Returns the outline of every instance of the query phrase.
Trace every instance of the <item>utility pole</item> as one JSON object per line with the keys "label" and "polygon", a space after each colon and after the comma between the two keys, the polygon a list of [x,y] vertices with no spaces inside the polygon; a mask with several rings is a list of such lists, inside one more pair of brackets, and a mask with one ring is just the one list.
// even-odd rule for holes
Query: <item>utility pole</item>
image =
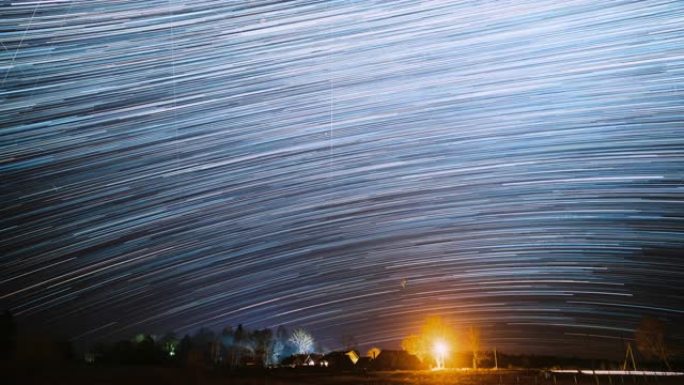
{"label": "utility pole", "polygon": [[497,350],[495,346],[494,351],[495,368],[496,369],[498,369],[498,363],[497,354]]}

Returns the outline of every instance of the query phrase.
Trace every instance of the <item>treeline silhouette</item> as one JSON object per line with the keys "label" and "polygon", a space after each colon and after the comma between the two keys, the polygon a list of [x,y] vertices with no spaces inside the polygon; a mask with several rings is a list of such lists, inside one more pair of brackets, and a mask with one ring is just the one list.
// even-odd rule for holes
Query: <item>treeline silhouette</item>
{"label": "treeline silhouette", "polygon": [[[115,342],[97,342],[81,354],[75,354],[71,342],[66,339],[32,333],[17,334],[17,326],[10,312],[5,311],[0,318],[0,361],[14,366],[31,367],[52,367],[70,363],[84,363],[97,366],[166,366],[206,368],[261,368],[283,366],[304,367],[309,366],[311,370],[403,370],[426,369],[430,364],[422,363],[416,357],[402,350],[384,350],[373,360],[353,347],[323,354],[323,349],[315,344],[313,338],[305,346],[292,339],[292,333],[286,328],[250,330],[239,324],[236,328],[226,327],[218,333],[206,328],[201,328],[196,332],[179,338],[173,331],[160,336],[145,334],[138,334],[132,338]],[[484,369],[497,367],[503,369],[556,368],[573,369],[621,369],[622,362],[584,358],[534,355],[515,355],[498,352],[495,361],[494,351],[483,351],[478,353],[478,367]],[[449,359],[451,367],[469,367],[474,355],[469,352],[454,352]],[[655,360],[639,360],[639,369],[663,369],[661,363]],[[682,357],[678,355],[671,365],[676,368],[684,367]],[[353,351],[359,360],[355,362],[350,361],[349,351]]]}
{"label": "treeline silhouette", "polygon": [[45,334],[38,332],[19,334],[16,323],[12,315],[9,311],[5,311],[0,317],[0,359],[3,363],[10,362],[14,365],[19,365],[27,367],[47,367],[60,365],[74,361],[76,357],[72,345],[68,339]]}
{"label": "treeline silhouette", "polygon": [[232,367],[253,366],[262,367],[278,364],[283,358],[296,354],[296,346],[290,341],[287,329],[279,327],[275,333],[270,329],[249,330],[241,325],[234,329],[229,326],[218,333],[206,328],[199,329],[196,333],[179,338],[172,332],[159,336],[140,334],[129,340],[124,340],[111,344],[102,342],[96,343],[86,355],[86,360],[93,363],[138,365],[147,364],[202,365],[223,365]]}

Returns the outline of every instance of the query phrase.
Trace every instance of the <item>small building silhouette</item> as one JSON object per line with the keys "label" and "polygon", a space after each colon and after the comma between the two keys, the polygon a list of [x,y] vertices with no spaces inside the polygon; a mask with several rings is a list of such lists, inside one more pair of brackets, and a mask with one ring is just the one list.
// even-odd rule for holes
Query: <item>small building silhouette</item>
{"label": "small building silhouette", "polygon": [[327,367],[329,362],[320,354],[310,353],[312,354],[296,354],[291,356],[284,359],[281,364],[282,366],[299,367],[318,367],[316,366]]}
{"label": "small building silhouette", "polygon": [[370,368],[374,370],[414,370],[423,369],[423,365],[417,357],[403,350],[382,350],[375,359],[371,360],[370,364]]}
{"label": "small building silhouette", "polygon": [[336,351],[326,354],[324,359],[328,362],[328,366],[332,369],[345,371],[354,369],[355,364],[359,357],[357,353],[352,350],[350,351]]}

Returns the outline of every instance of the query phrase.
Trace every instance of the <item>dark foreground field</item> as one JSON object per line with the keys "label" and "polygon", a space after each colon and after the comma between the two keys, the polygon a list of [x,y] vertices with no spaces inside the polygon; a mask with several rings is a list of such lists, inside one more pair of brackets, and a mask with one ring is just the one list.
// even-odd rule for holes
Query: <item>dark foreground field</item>
{"label": "dark foreground field", "polygon": [[440,385],[452,384],[471,385],[606,385],[636,384],[669,385],[684,384],[684,377],[650,377],[592,376],[567,374],[546,375],[543,371],[526,370],[472,371],[447,370],[438,372],[428,371],[411,371],[352,373],[344,373],[316,370],[283,369],[271,370],[247,370],[236,372],[195,369],[136,367],[65,367],[45,370],[9,368],[5,373],[3,384],[108,385],[186,385],[216,385],[220,384],[253,385],[389,385],[429,384]]}

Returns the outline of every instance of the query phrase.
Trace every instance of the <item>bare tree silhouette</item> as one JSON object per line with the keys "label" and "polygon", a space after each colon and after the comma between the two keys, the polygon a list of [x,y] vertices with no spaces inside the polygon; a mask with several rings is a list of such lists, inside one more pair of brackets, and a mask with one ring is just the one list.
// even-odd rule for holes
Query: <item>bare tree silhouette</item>
{"label": "bare tree silhouette", "polygon": [[642,353],[645,358],[649,359],[654,358],[658,358],[664,363],[668,370],[671,370],[671,366],[669,360],[671,353],[666,344],[666,337],[665,324],[661,321],[655,318],[646,316],[642,319],[638,327],[635,331],[635,336],[638,350]]}

